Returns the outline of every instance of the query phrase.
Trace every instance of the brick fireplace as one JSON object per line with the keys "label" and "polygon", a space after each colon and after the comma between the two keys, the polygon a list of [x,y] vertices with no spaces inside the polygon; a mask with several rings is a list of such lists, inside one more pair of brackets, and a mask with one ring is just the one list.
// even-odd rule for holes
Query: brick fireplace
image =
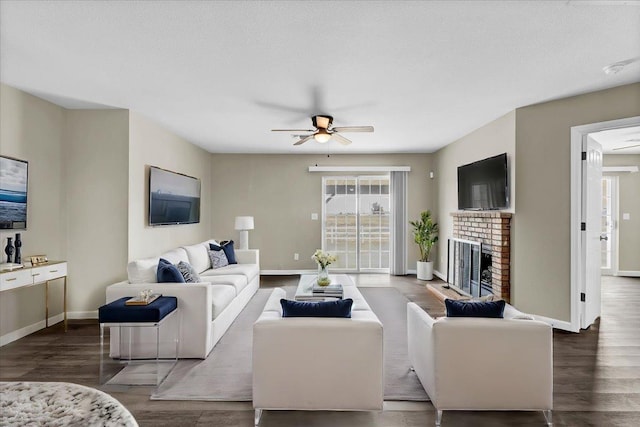
{"label": "brick fireplace", "polygon": [[509,302],[510,298],[510,237],[511,213],[501,212],[462,211],[452,213],[453,219],[453,236],[459,238],[482,243],[483,253],[490,254],[491,288],[493,294]]}

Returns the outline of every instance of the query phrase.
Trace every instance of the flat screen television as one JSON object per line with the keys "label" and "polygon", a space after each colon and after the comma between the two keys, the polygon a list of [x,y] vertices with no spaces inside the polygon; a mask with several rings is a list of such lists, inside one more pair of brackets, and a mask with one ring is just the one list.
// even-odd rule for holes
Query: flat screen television
{"label": "flat screen television", "polygon": [[507,154],[504,153],[499,155],[478,161],[458,167],[457,173],[458,177],[458,210],[491,210],[504,209],[509,207],[509,187],[507,158]]}
{"label": "flat screen television", "polygon": [[200,195],[201,187],[199,179],[174,172],[151,166],[149,177],[149,225],[164,225],[200,223]]}
{"label": "flat screen television", "polygon": [[0,229],[8,230],[17,229],[27,229],[27,204],[28,182],[28,162],[23,160],[16,159],[4,156],[0,156]]}

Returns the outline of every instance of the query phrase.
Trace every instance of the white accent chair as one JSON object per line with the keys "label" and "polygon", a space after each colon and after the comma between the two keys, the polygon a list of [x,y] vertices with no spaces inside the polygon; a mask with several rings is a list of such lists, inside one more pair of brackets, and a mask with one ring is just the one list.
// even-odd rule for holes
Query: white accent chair
{"label": "white accent chair", "polygon": [[516,310],[505,310],[505,319],[486,318],[444,317],[436,320],[414,303],[407,304],[409,358],[416,373],[437,411],[436,426],[440,426],[443,410],[543,410],[547,425],[552,426],[553,388],[553,343],[551,326],[541,321],[516,319],[511,317]]}
{"label": "white accent chair", "polygon": [[345,290],[345,296],[354,299],[351,318],[282,317],[280,299],[285,297],[285,291],[280,288],[275,288],[266,304],[263,313],[253,326],[253,405],[255,409],[255,426],[259,424],[262,410],[382,410],[384,390],[383,337],[383,326],[354,285],[350,286],[349,293]]}

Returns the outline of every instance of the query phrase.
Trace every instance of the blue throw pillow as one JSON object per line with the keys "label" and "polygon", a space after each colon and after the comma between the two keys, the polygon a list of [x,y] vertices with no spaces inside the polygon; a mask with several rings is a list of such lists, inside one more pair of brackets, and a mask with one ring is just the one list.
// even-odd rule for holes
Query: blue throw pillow
{"label": "blue throw pillow", "polygon": [[230,264],[236,264],[238,263],[235,256],[234,241],[232,240],[228,240],[230,241],[223,241],[220,243]]}
{"label": "blue throw pillow", "polygon": [[159,263],[157,269],[157,283],[186,283],[184,278],[176,266],[172,264],[168,261],[160,257]]}
{"label": "blue throw pillow", "polygon": [[283,311],[283,317],[328,317],[351,318],[351,310],[353,302],[351,298],[333,301],[309,302],[296,301],[281,299],[280,301]]}
{"label": "blue throw pillow", "polygon": [[506,304],[504,300],[485,302],[460,301],[449,299],[445,299],[445,302],[447,317],[474,317],[497,318],[503,318],[504,309]]}
{"label": "blue throw pillow", "polygon": [[220,246],[210,243],[210,249],[217,251],[223,250],[227,259],[228,264],[237,264],[237,261],[235,257],[234,243],[231,239],[230,241],[221,241]]}

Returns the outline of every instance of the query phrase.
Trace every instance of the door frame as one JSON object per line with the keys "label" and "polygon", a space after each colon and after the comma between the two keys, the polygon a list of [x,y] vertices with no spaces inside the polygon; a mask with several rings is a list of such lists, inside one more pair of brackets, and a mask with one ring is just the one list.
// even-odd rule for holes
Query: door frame
{"label": "door frame", "polygon": [[571,127],[570,168],[571,208],[570,234],[571,266],[570,281],[571,287],[570,304],[571,312],[570,331],[580,332],[580,320],[585,306],[581,301],[580,295],[584,288],[584,275],[585,267],[583,262],[584,248],[581,239],[582,205],[582,152],[583,140],[591,133],[604,130],[622,128],[640,125],[640,116],[594,123]]}

